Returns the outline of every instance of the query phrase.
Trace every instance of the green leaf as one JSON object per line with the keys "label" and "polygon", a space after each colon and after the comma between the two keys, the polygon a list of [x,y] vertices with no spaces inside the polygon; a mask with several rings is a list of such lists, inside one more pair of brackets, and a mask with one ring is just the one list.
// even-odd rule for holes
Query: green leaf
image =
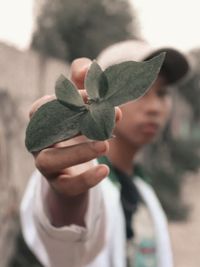
{"label": "green leaf", "polygon": [[85,87],[87,91],[89,98],[94,100],[95,99],[99,99],[104,97],[108,90],[108,84],[107,79],[105,75],[96,61],[93,61],[89,70],[88,71],[85,82]]}
{"label": "green leaf", "polygon": [[96,103],[92,103],[89,107],[89,111],[85,114],[84,115],[80,122],[80,129],[81,133],[88,137],[89,139],[98,140],[105,140],[111,137],[112,135],[112,131],[114,127],[115,117],[115,111],[113,107],[106,101],[104,102]]}
{"label": "green leaf", "polygon": [[111,137],[115,121],[115,111],[113,107],[135,99],[143,94],[151,85],[158,75],[160,68],[164,59],[165,53],[163,53],[146,62],[126,62],[116,65],[110,67],[103,72],[97,63],[93,62],[90,69],[87,74],[86,83],[88,93],[91,100],[86,106],[74,85],[62,75],[56,82],[56,93],[57,99],[47,103],[40,107],[31,119],[27,128],[25,141],[27,149],[31,152],[38,151],[50,146],[56,143],[70,138],[80,133],[86,135],[89,139],[98,140],[105,140]]}
{"label": "green leaf", "polygon": [[68,108],[60,103],[59,101],[55,100],[47,103],[40,107],[33,116],[30,121],[26,131],[26,138],[25,142],[27,149],[31,152],[38,151],[54,144],[60,141],[62,141],[72,137],[76,135],[80,132],[79,127],[79,122],[84,113],[85,112],[77,112]]}
{"label": "green leaf", "polygon": [[65,105],[70,108],[74,108],[77,110],[84,107],[84,103],[82,98],[75,86],[74,87],[73,83],[68,80],[64,75],[60,75],[56,82],[55,91],[57,99],[63,103]]}
{"label": "green leaf", "polygon": [[128,61],[108,67],[105,71],[106,76],[108,81],[109,90],[105,96],[105,98],[111,105],[116,106],[120,105],[124,103],[135,99],[143,95],[152,84],[156,78],[159,72],[165,57],[165,53],[161,53],[161,54],[147,61],[141,62]]}

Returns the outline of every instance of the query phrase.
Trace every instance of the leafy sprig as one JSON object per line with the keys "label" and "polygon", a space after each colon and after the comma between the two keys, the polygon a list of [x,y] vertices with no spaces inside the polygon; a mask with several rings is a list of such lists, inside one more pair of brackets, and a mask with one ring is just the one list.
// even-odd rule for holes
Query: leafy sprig
{"label": "leafy sprig", "polygon": [[83,134],[90,139],[97,140],[105,140],[111,137],[115,122],[115,111],[114,107],[135,99],[143,95],[152,84],[159,72],[165,56],[165,52],[147,61],[140,62],[128,61],[108,67],[105,71],[102,71],[96,61],[93,61],[85,79],[85,86],[88,96],[88,102],[85,104],[82,98],[74,84],[62,75],[57,79],[55,87],[56,99],[45,104],[37,110],[31,119],[26,130],[26,138],[25,143],[28,150],[32,152],[41,150],[56,143],[70,138],[79,134]]}

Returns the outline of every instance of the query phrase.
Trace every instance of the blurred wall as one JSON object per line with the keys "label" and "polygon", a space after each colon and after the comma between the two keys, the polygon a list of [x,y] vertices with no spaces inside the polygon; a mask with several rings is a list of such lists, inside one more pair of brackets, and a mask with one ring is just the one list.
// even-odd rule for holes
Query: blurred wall
{"label": "blurred wall", "polygon": [[28,113],[30,106],[36,99],[45,94],[53,93],[56,79],[62,73],[67,76],[68,70],[68,65],[64,62],[42,56],[36,52],[31,50],[23,52],[2,43],[0,43],[0,267],[5,266],[6,260],[11,250],[12,238],[15,231],[18,207],[27,181],[34,168],[33,160],[31,155],[26,150],[24,143],[25,130],[28,122]]}

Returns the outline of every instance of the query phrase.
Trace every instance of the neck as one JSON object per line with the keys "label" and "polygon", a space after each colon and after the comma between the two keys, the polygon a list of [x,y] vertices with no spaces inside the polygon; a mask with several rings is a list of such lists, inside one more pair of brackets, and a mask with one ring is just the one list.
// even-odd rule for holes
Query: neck
{"label": "neck", "polygon": [[120,170],[127,174],[127,175],[131,175],[133,172],[133,162],[135,158],[139,148],[133,146],[128,143],[124,140],[117,137],[110,139],[110,148],[108,153],[107,156],[111,163]]}

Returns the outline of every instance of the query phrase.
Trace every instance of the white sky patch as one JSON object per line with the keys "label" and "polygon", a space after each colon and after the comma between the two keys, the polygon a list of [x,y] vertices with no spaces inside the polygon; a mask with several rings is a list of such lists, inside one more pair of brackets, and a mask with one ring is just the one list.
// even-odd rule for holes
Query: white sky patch
{"label": "white sky patch", "polygon": [[30,42],[33,25],[33,16],[32,12],[33,8],[33,0],[0,0],[0,41],[8,43],[12,45],[14,45],[21,49],[28,47]]}
{"label": "white sky patch", "polygon": [[[181,0],[130,0],[138,14],[142,35],[145,39],[154,45],[159,46],[174,46],[182,50],[189,50],[196,47],[200,47],[200,33],[199,29],[200,25],[200,0],[191,0],[187,1]],[[30,42],[33,30],[33,10],[34,0],[0,0],[0,41],[12,44],[21,49],[25,49],[29,47]]]}
{"label": "white sky patch", "polygon": [[195,47],[200,46],[200,30],[199,32],[200,20],[199,12],[200,10],[200,1],[198,0],[183,1],[183,0],[141,0],[130,0],[133,4],[138,12],[142,35],[147,40],[154,45],[164,45],[175,46],[182,50],[189,50]]}

